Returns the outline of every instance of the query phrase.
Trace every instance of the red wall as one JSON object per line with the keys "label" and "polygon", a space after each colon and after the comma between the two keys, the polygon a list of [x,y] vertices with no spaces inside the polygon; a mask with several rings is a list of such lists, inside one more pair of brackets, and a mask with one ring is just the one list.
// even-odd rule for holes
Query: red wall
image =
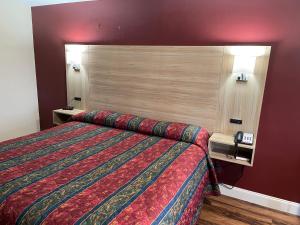
{"label": "red wall", "polygon": [[36,65],[41,126],[43,130],[51,126],[51,110],[64,106],[66,102],[66,87],[65,72],[64,43],[132,44],[161,45],[214,45],[248,43],[272,44],[272,51],[263,104],[254,168],[245,168],[242,178],[237,181],[241,168],[227,164],[222,167],[225,171],[219,179],[246,189],[293,201],[300,202],[300,140],[299,136],[300,122],[300,7],[300,0],[254,0],[248,1],[226,0],[98,0],[100,1],[67,4],[52,6],[36,7],[32,9]]}

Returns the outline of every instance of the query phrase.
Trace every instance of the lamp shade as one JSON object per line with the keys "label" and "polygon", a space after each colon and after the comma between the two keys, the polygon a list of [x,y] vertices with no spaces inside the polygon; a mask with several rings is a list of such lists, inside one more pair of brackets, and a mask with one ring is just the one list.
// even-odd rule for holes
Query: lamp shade
{"label": "lamp shade", "polygon": [[80,65],[81,63],[81,53],[77,52],[68,51],[67,53],[66,51],[66,63],[70,65]]}
{"label": "lamp shade", "polygon": [[86,47],[82,45],[71,44],[67,44],[69,45],[66,45],[66,63],[72,65],[80,65],[82,62],[82,54]]}
{"label": "lamp shade", "polygon": [[234,46],[230,47],[230,53],[235,56],[255,56],[253,57],[261,56],[265,54],[266,54],[266,46]]}
{"label": "lamp shade", "polygon": [[233,72],[235,74],[253,74],[255,66],[256,61],[256,57],[254,56],[236,56],[234,57]]}

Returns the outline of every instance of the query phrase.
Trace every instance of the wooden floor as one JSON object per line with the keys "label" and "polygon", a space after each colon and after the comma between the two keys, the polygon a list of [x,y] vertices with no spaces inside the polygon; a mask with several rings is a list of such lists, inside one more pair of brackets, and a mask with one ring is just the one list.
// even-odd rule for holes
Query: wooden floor
{"label": "wooden floor", "polygon": [[274,210],[259,206],[232,198],[224,196],[212,196],[205,199],[204,206],[201,212],[199,225],[250,225],[248,224],[255,225],[267,224],[282,225],[300,225],[300,217],[295,216]]}

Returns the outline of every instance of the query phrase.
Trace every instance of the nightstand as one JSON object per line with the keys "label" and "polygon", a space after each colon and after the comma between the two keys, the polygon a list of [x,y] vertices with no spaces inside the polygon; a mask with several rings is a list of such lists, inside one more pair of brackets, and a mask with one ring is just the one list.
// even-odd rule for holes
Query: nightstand
{"label": "nightstand", "polygon": [[213,133],[209,140],[208,148],[209,150],[209,154],[211,158],[229,162],[238,164],[246,166],[253,166],[254,157],[255,149],[255,138],[253,145],[238,144],[238,150],[239,154],[243,160],[234,158],[234,154],[236,149],[235,150],[234,136],[222,134],[220,133]]}
{"label": "nightstand", "polygon": [[64,123],[69,122],[72,116],[82,112],[84,112],[84,110],[76,109],[70,110],[56,109],[58,110],[53,110],[53,124],[55,125],[59,125]]}

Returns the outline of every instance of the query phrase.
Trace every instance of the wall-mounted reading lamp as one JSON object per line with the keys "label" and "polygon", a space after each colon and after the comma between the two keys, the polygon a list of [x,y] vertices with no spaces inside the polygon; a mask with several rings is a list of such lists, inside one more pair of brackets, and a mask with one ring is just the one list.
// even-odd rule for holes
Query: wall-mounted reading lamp
{"label": "wall-mounted reading lamp", "polygon": [[239,81],[247,82],[248,81],[248,77],[254,73],[255,65],[256,61],[256,57],[264,55],[266,52],[266,47],[264,46],[232,46],[230,49],[231,54],[234,55],[233,73],[236,77],[236,80]]}
{"label": "wall-mounted reading lamp", "polygon": [[66,46],[66,62],[67,64],[72,66],[73,70],[77,72],[80,72],[80,66],[82,62],[82,53],[84,50],[84,46],[80,45],[73,44],[69,44],[67,45]]}

